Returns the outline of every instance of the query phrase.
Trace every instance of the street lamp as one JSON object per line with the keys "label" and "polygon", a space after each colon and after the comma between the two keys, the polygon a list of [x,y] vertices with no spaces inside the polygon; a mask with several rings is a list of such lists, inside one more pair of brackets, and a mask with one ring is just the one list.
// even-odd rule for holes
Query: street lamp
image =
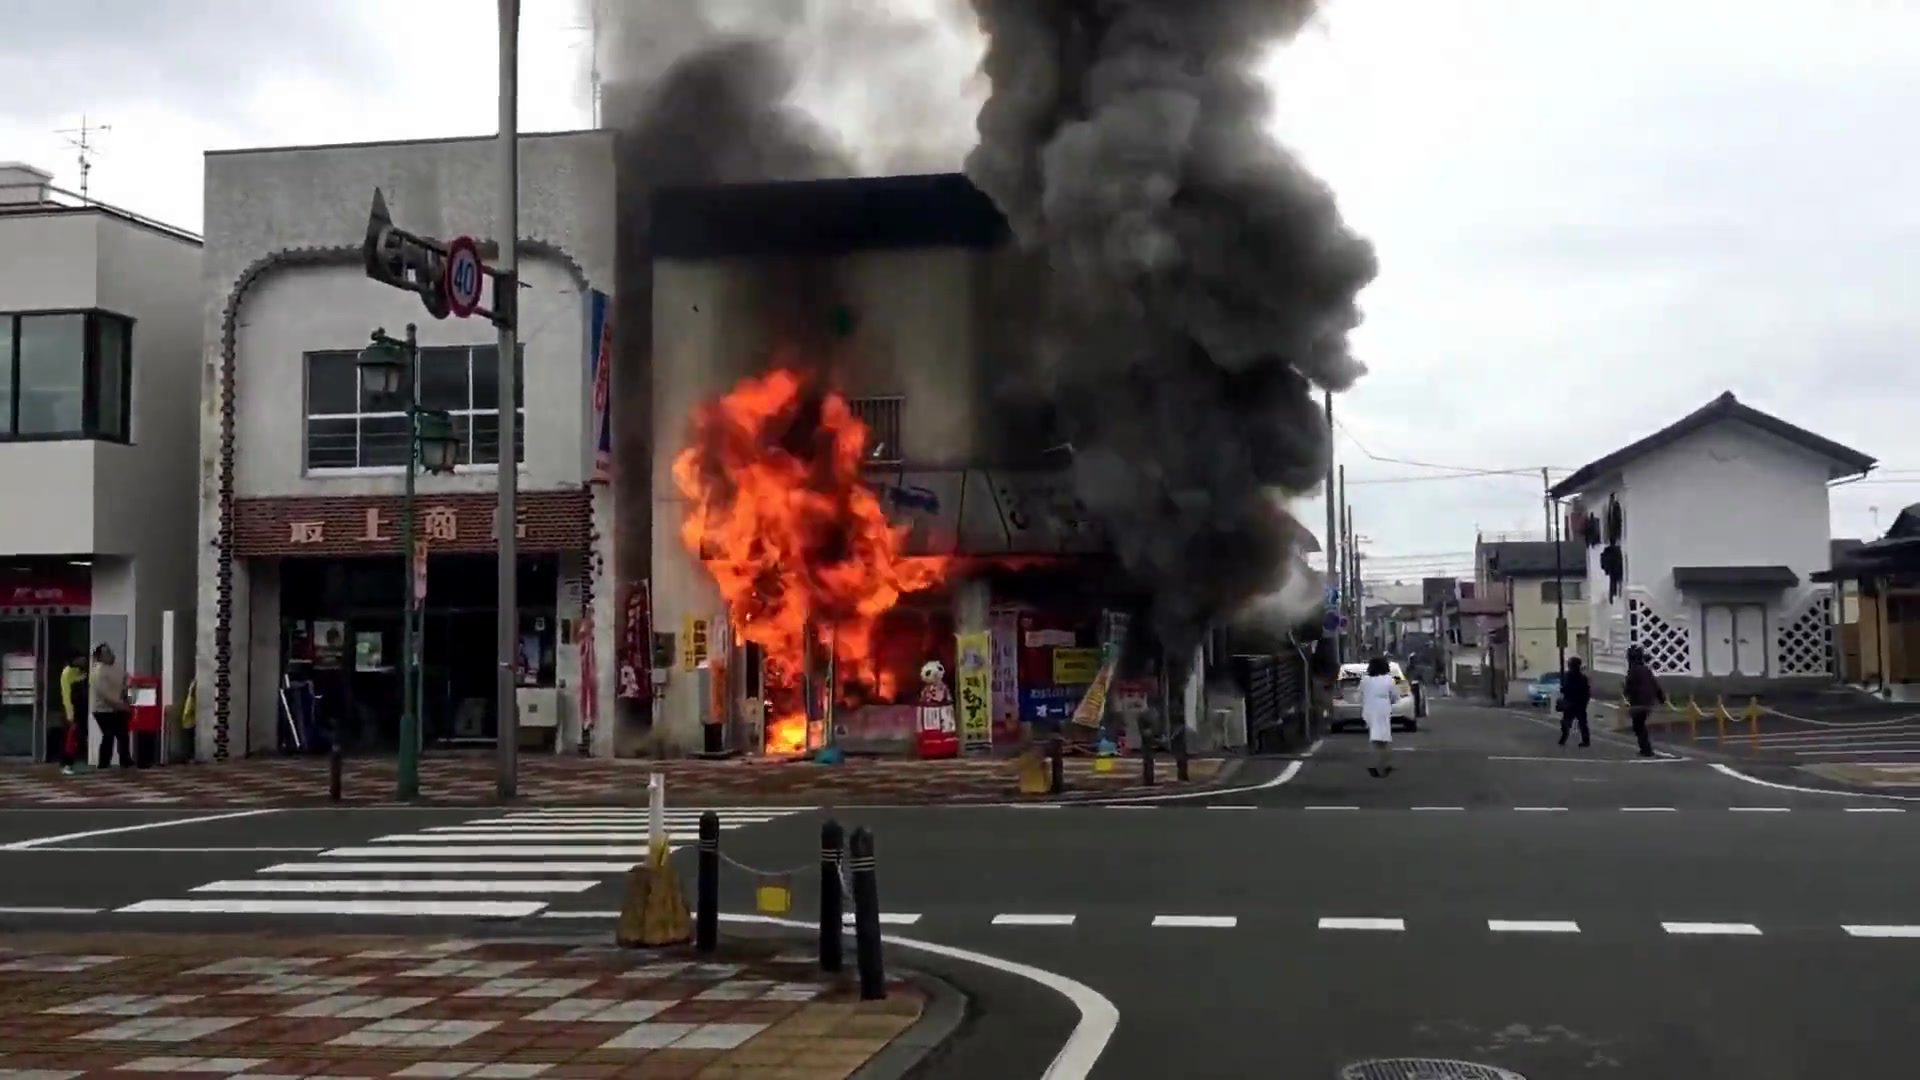
{"label": "street lamp", "polygon": [[397,798],[408,801],[418,795],[421,703],[419,599],[415,568],[416,547],[415,524],[416,479],[420,467],[432,473],[452,472],[459,448],[449,414],[443,410],[423,408],[419,402],[420,378],[416,325],[408,324],[404,341],[390,337],[383,328],[373,331],[370,342],[357,359],[362,388],[371,404],[401,403],[406,418],[407,442],[401,532],[405,581],[403,602],[402,701],[397,772]]}

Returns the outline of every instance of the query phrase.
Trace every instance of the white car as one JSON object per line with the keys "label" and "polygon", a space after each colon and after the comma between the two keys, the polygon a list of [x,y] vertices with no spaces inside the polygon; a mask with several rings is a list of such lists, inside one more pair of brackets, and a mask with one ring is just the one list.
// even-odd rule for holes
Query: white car
{"label": "white car", "polygon": [[[1348,663],[1342,665],[1334,700],[1331,727],[1336,733],[1349,724],[1363,725],[1360,680],[1366,675],[1367,667],[1366,663]],[[1389,661],[1390,674],[1401,696],[1391,706],[1392,725],[1416,732],[1419,724],[1413,690],[1398,662]]]}

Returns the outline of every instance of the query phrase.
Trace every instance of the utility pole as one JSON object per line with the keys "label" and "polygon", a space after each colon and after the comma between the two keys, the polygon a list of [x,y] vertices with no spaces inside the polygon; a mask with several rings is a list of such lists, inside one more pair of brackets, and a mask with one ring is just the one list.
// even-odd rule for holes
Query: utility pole
{"label": "utility pole", "polygon": [[[498,481],[498,630],[496,794],[505,801],[517,793],[518,717],[517,710],[517,670],[519,623],[517,604],[517,418],[519,392],[516,319],[498,321],[499,452]],[[509,311],[517,309],[516,265],[518,224],[517,96],[519,0],[499,0],[499,130],[498,141],[499,223],[496,289],[513,298]]]}
{"label": "utility pole", "polygon": [[1556,622],[1556,642],[1559,672],[1564,680],[1567,663],[1568,628],[1564,600],[1564,577],[1561,542],[1564,529],[1560,517],[1558,505],[1552,494],[1548,468],[1543,467],[1541,471],[1547,518],[1547,533],[1554,555]]}
{"label": "utility pole", "polygon": [[[1326,577],[1328,588],[1337,589],[1344,575],[1337,567],[1345,565],[1338,560],[1343,558],[1344,545],[1339,541],[1338,508],[1336,504],[1336,470],[1334,448],[1333,399],[1331,390],[1323,391],[1325,415],[1329,440],[1329,452],[1325,484],[1326,522],[1325,541]],[[1339,634],[1333,634],[1335,665],[1343,660]],[[1328,611],[1336,611],[1335,604],[1343,601],[1344,591],[1337,593],[1327,605]]]}
{"label": "utility pole", "polygon": [[1340,540],[1337,545],[1340,555],[1338,578],[1339,588],[1337,607],[1341,617],[1337,638],[1340,644],[1340,655],[1343,662],[1349,659],[1351,652],[1350,637],[1351,629],[1348,614],[1350,610],[1351,582],[1349,509],[1346,499],[1346,489],[1343,464],[1337,468],[1337,496]]}
{"label": "utility pole", "polygon": [[76,149],[80,179],[78,192],[83,203],[90,203],[90,176],[93,154],[97,148],[91,137],[95,134],[111,131],[111,125],[90,125],[84,113],[79,128],[63,130],[56,133],[67,137],[68,142]]}

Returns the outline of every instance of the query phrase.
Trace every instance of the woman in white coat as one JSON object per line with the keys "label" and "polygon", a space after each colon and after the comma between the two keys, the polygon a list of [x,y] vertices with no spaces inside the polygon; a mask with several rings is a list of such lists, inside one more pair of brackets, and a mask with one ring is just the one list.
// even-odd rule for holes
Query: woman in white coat
{"label": "woman in white coat", "polygon": [[1367,771],[1376,778],[1391,774],[1390,754],[1392,734],[1392,706],[1399,700],[1400,692],[1392,677],[1389,663],[1384,657],[1375,657],[1369,662],[1366,676],[1360,681],[1362,714],[1374,753],[1374,762]]}

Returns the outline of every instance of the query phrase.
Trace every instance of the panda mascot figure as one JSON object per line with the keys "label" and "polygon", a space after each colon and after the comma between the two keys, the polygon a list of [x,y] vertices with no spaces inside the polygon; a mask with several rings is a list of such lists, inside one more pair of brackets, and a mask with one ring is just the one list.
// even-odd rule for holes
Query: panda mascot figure
{"label": "panda mascot figure", "polygon": [[922,684],[920,693],[916,737],[916,751],[920,758],[950,758],[958,756],[960,749],[954,700],[946,682],[947,670],[940,660],[928,660],[920,669]]}

